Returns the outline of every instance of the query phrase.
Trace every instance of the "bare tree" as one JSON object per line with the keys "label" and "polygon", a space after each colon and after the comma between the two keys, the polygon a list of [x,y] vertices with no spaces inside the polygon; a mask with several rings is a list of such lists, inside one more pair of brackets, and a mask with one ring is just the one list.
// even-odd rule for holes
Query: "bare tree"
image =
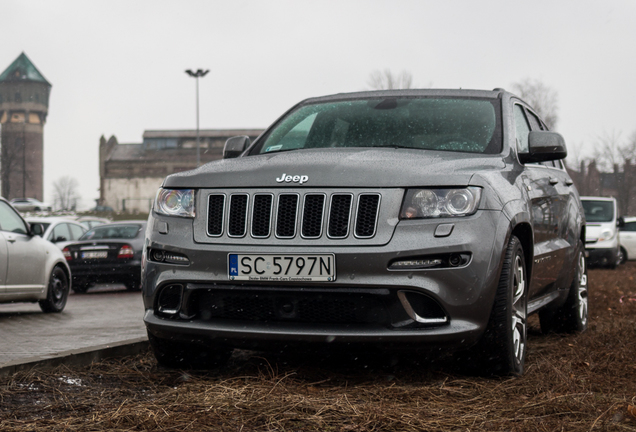
{"label": "bare tree", "polygon": [[629,212],[632,205],[632,197],[636,189],[636,132],[628,140],[623,140],[620,133],[613,131],[611,133],[605,132],[596,138],[595,145],[594,159],[598,165],[601,171],[612,173],[614,178],[617,194],[616,198],[618,202],[620,211],[625,214]]}
{"label": "bare tree", "polygon": [[77,190],[79,185],[78,181],[76,179],[68,176],[61,177],[53,183],[54,191],[54,201],[56,209],[65,210],[71,210],[75,209],[77,202],[80,197]]}
{"label": "bare tree", "polygon": [[550,130],[555,130],[558,120],[558,95],[557,91],[540,81],[527,78],[519,82],[512,84],[512,88],[516,94],[532,106],[542,118]]}
{"label": "bare tree", "polygon": [[412,76],[408,71],[403,71],[399,74],[395,74],[388,69],[383,70],[385,71],[374,70],[369,76],[368,85],[371,90],[407,89],[412,88],[413,84],[412,80]]}

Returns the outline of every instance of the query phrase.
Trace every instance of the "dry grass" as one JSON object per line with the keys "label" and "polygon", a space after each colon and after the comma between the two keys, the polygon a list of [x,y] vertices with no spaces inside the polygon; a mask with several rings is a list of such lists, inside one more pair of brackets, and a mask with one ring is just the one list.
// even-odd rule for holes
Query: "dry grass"
{"label": "dry grass", "polygon": [[168,431],[460,431],[623,431],[636,429],[636,302],[628,299],[636,294],[636,263],[629,263],[616,270],[591,270],[590,275],[590,328],[585,334],[572,336],[540,336],[537,321],[532,320],[526,373],[522,378],[490,379],[463,375],[451,367],[404,356],[393,366],[371,358],[344,359],[288,357],[241,352],[224,371],[186,372],[160,369],[151,354],[98,363],[84,368],[61,368],[51,371],[33,371],[0,378],[0,431],[128,431],[145,430]]}

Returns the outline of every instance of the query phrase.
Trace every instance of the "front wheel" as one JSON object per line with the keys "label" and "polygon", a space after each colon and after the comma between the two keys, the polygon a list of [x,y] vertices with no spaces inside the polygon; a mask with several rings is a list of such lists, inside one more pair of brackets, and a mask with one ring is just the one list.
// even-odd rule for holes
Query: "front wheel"
{"label": "front wheel", "polygon": [[482,361],[481,365],[486,373],[498,375],[514,375],[519,376],[523,375],[526,353],[527,331],[527,298],[528,280],[523,248],[520,241],[516,236],[512,236],[507,246],[498,287],[487,328],[477,348]]}
{"label": "front wheel", "polygon": [[61,312],[65,307],[69,293],[69,284],[67,275],[61,267],[57,266],[52,270],[49,280],[46,299],[39,301],[39,306],[43,312]]}

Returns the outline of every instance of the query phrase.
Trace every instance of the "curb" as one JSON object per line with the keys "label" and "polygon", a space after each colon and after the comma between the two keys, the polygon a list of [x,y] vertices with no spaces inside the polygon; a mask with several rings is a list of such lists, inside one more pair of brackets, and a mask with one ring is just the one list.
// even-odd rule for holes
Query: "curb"
{"label": "curb", "polygon": [[39,356],[10,362],[0,365],[0,376],[6,376],[11,375],[17,372],[32,369],[50,369],[61,365],[72,366],[87,366],[94,362],[100,361],[105,359],[139,354],[145,352],[149,349],[149,344],[147,336],[87,348],[70,350],[43,356]]}

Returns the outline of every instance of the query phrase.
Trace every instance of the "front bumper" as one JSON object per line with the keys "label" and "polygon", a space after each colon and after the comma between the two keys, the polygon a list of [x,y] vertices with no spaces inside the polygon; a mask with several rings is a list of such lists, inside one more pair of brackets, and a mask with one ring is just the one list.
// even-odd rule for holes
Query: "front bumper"
{"label": "front bumper", "polygon": [[608,265],[612,263],[616,263],[618,259],[618,248],[586,248],[588,255],[588,264],[593,266],[598,265]]}
{"label": "front bumper", "polygon": [[[142,271],[142,284],[147,330],[157,337],[188,341],[215,341],[238,347],[265,348],[278,344],[315,343],[377,344],[385,347],[402,346],[424,348],[443,346],[468,347],[476,343],[487,325],[501,269],[501,260],[509,233],[509,220],[499,211],[481,211],[471,217],[453,219],[400,221],[388,244],[363,247],[256,246],[194,243],[191,220],[150,215],[145,248],[162,249],[186,255],[191,263],[186,266],[154,262],[146,259]],[[334,282],[303,282],[290,286],[268,282],[234,283],[228,279],[227,258],[229,253],[335,254],[337,278]],[[455,267],[397,271],[387,269],[393,260],[446,255],[451,253],[470,255],[468,263]],[[453,224],[452,234],[445,236],[434,236],[439,224]],[[249,312],[243,311],[250,302],[254,303]],[[346,309],[355,309],[348,319]],[[154,226],[162,226],[163,235]],[[313,313],[322,307],[325,313]]]}

